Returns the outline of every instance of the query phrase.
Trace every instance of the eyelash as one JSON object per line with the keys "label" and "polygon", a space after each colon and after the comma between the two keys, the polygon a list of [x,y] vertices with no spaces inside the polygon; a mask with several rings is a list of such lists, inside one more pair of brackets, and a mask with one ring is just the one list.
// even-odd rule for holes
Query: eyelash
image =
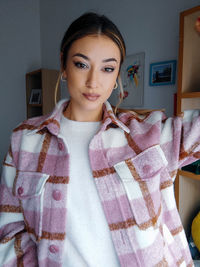
{"label": "eyelash", "polygon": [[[112,73],[115,69],[110,67],[106,67],[105,69],[104,67],[105,72]],[[110,71],[107,71],[108,70]]]}
{"label": "eyelash", "polygon": [[[81,62],[74,62],[75,67],[79,68],[80,69],[84,69],[89,68],[87,65]],[[116,68],[109,67],[105,67],[103,70],[108,73],[112,73],[115,69]]]}
{"label": "eyelash", "polygon": [[84,69],[89,67],[85,64],[81,62],[74,62],[74,64],[77,68]]}

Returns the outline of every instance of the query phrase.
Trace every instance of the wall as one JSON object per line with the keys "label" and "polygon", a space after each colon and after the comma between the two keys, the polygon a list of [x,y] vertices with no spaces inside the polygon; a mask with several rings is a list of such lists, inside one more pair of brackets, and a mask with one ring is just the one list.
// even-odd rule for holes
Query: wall
{"label": "wall", "polygon": [[0,161],[1,163],[9,145],[9,138],[11,131],[17,124],[26,118],[25,73],[41,66],[40,47],[40,23],[39,0],[1,0],[0,3],[0,87],[0,123],[1,127],[0,150]]}
{"label": "wall", "polygon": [[84,12],[90,10],[99,12],[109,16],[117,25],[122,33],[126,42],[128,55],[140,52],[145,52],[144,108],[165,108],[167,115],[173,115],[173,98],[176,91],[176,86],[149,87],[149,64],[153,62],[169,60],[174,59],[178,59],[179,29],[179,13],[184,10],[200,4],[199,0],[154,0],[150,1],[146,0],[142,0],[138,1],[134,0],[111,0],[107,1],[91,0],[87,0],[83,1],[77,0],[70,1],[62,0],[57,1],[53,0],[41,0],[41,40],[42,62],[43,66],[51,68],[59,68],[59,47],[62,36],[72,20],[80,15]]}
{"label": "wall", "polygon": [[173,112],[173,95],[176,90],[176,86],[154,87],[149,87],[148,83],[149,75],[149,65],[151,62],[174,59],[178,59],[179,17],[179,12],[200,4],[199,0],[155,0],[149,1],[142,0],[138,1],[134,0],[100,0],[87,0],[83,1],[79,0],[16,0],[0,0],[0,56],[1,60],[0,69],[0,82],[1,86],[0,95],[0,122],[3,127],[1,127],[0,152],[0,162],[8,148],[11,129],[15,127],[19,122],[25,119],[26,115],[25,86],[25,73],[41,67],[59,69],[59,47],[61,39],[66,29],[74,18],[89,10],[100,12],[108,16],[117,24],[125,39],[127,46],[127,54],[132,54],[145,51],[145,76],[144,87],[145,91],[144,104],[144,108],[165,108],[170,116]]}

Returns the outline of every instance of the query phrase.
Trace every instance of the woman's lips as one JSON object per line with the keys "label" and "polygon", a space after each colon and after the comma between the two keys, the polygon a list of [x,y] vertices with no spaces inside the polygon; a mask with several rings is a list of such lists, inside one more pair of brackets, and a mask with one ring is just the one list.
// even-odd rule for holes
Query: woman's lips
{"label": "woman's lips", "polygon": [[99,94],[95,94],[83,93],[83,95],[87,100],[91,101],[95,101],[101,96]]}

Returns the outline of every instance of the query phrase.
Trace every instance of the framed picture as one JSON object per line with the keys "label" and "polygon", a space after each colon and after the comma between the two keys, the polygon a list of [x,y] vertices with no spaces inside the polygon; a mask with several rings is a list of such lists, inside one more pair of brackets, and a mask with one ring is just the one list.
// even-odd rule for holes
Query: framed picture
{"label": "framed picture", "polygon": [[31,92],[30,101],[29,99],[29,104],[41,104],[41,91],[43,90],[39,89],[32,89]]}
{"label": "framed picture", "polygon": [[155,86],[170,85],[175,84],[176,68],[176,60],[171,60],[173,61],[168,61],[158,62],[150,64],[150,75],[149,82],[150,86]]}
{"label": "framed picture", "polygon": [[[123,101],[120,105],[120,108],[131,109],[142,106],[143,104],[144,81],[144,67],[145,53],[143,52],[141,53],[135,54],[127,56],[126,57],[121,67],[121,69],[120,74],[124,91],[124,97]],[[110,99],[108,100],[112,103],[111,104],[115,105],[118,103],[119,99],[120,90],[114,90]]]}

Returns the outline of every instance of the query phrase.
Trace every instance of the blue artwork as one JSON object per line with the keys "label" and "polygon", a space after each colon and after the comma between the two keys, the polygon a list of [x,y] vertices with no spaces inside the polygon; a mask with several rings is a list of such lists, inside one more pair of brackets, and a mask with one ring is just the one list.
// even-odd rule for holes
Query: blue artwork
{"label": "blue artwork", "polygon": [[167,61],[163,62],[153,63],[150,65],[150,80],[149,82],[151,86],[155,86],[166,85],[175,84],[176,65],[176,61],[174,60],[172,61]]}

